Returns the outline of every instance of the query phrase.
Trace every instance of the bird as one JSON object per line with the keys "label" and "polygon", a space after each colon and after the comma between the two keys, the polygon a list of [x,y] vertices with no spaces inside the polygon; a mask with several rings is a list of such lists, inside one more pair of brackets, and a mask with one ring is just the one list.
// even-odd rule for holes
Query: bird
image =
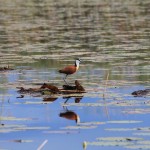
{"label": "bird", "polygon": [[79,69],[79,65],[81,61],[78,57],[75,61],[75,64],[73,65],[66,66],[66,67],[60,70],[59,69],[59,73],[62,73],[66,75],[63,79],[66,84],[68,85],[68,83],[66,81],[67,76],[73,74]]}
{"label": "bird", "polygon": [[70,120],[75,120],[75,121],[77,124],[80,123],[80,119],[78,115],[74,112],[69,110],[65,111],[67,112],[63,112],[59,114],[59,116]]}

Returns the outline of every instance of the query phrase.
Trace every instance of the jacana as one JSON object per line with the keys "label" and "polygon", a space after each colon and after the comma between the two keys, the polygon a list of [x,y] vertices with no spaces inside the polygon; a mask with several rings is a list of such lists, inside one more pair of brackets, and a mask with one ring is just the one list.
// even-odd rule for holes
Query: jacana
{"label": "jacana", "polygon": [[64,68],[58,71],[60,72],[58,73],[62,73],[66,75],[63,79],[64,79],[64,81],[68,86],[68,84],[65,79],[66,79],[68,75],[74,74],[79,68],[79,65],[81,61],[78,57],[75,61],[75,64],[73,65],[67,66]]}
{"label": "jacana", "polygon": [[74,112],[69,110],[65,112],[59,114],[59,116],[70,120],[75,120],[75,121],[77,124],[80,123],[80,119],[79,116]]}

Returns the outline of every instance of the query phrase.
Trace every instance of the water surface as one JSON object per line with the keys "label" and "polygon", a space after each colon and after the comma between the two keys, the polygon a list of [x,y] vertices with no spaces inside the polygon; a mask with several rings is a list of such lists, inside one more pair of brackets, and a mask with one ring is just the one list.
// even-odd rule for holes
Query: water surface
{"label": "water surface", "polygon": [[[149,106],[150,104],[149,95],[142,97],[134,97],[130,94],[136,90],[141,90],[149,88],[150,76],[150,60],[149,56],[150,46],[150,23],[149,0],[141,1],[140,0],[126,1],[120,0],[116,2],[114,1],[97,0],[55,1],[51,0],[39,1],[30,0],[26,1],[14,1],[9,0],[0,2],[0,67],[9,66],[15,69],[14,71],[0,72],[0,149],[36,149],[44,142],[46,142],[43,149],[47,150],[50,149],[64,149],[68,150],[73,149],[78,150],[83,149],[83,142],[87,149],[97,150],[101,148],[106,150],[145,149],[150,149],[150,134],[148,117],[150,112]],[[76,57],[79,57],[82,61],[79,71],[75,74],[68,77],[68,82],[74,85],[74,80],[78,79],[86,89],[87,93],[79,95],[54,95],[48,97],[55,98],[55,101],[43,101],[45,96],[28,94],[21,99],[16,87],[22,86],[27,88],[34,87],[39,87],[41,83],[48,82],[53,84],[61,88],[63,84],[62,75],[58,73],[59,69],[69,64],[73,64]],[[68,111],[72,111],[80,116],[80,123],[76,124],[75,120],[70,120],[60,117],[59,114]]]}

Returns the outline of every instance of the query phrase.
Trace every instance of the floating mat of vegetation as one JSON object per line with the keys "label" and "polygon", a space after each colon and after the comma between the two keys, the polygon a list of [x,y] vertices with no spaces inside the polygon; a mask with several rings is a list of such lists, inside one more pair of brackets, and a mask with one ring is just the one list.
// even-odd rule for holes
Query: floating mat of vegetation
{"label": "floating mat of vegetation", "polygon": [[150,148],[150,144],[146,145],[145,144],[142,144],[138,145],[131,145],[125,146],[125,148],[130,149],[136,149],[145,150],[149,150]]}
{"label": "floating mat of vegetation", "polygon": [[49,131],[45,131],[42,133],[55,134],[73,134],[80,133],[76,130],[72,130],[68,129],[70,130],[55,130]]}
{"label": "floating mat of vegetation", "polygon": [[20,124],[16,125],[18,124],[12,125],[4,125],[6,124],[2,125],[1,124],[0,133],[4,133],[15,132],[19,131],[34,130],[47,130],[51,128],[47,126],[43,126],[39,127],[41,126],[37,127],[39,126],[33,127],[35,126],[32,127],[24,125],[18,125]]}
{"label": "floating mat of vegetation", "polygon": [[130,124],[135,123],[141,123],[143,121],[130,120],[122,120],[116,121],[118,120],[114,121],[107,121],[107,123],[121,124],[127,124],[132,123]]}
{"label": "floating mat of vegetation", "polygon": [[[129,109],[122,111],[123,113],[130,114],[146,114],[150,113],[150,109],[148,108],[136,108],[133,110],[132,108],[131,110]],[[147,104],[146,103],[146,105],[147,105]]]}
{"label": "floating mat of vegetation", "polygon": [[[133,137],[99,137],[101,138],[96,138],[96,141],[91,142],[85,141],[83,143],[83,148],[85,149],[89,146],[110,146],[117,147],[119,146],[127,148],[142,149],[147,149],[148,147],[149,145],[150,147],[150,141],[144,140],[143,138]],[[142,145],[143,147],[143,148],[141,147]]]}
{"label": "floating mat of vegetation", "polygon": [[96,138],[96,140],[101,141],[136,141],[143,140],[143,138],[131,137],[99,137],[101,138]]}
{"label": "floating mat of vegetation", "polygon": [[107,128],[104,130],[111,131],[134,131],[138,130],[143,131],[150,131],[150,127],[139,127],[137,128]]}
{"label": "floating mat of vegetation", "polygon": [[82,123],[82,122],[78,124],[80,125],[87,126],[94,125],[98,125],[105,124],[105,122],[84,122]]}
{"label": "floating mat of vegetation", "polygon": [[133,133],[133,135],[144,136],[150,136],[150,132],[140,132],[136,133]]}
{"label": "floating mat of vegetation", "polygon": [[132,145],[127,141],[120,142],[116,141],[98,141],[96,142],[87,142],[88,145],[99,146],[121,146]]}
{"label": "floating mat of vegetation", "polygon": [[116,106],[120,107],[121,105],[121,107],[130,106],[130,107],[135,106],[139,106],[139,102],[135,101],[119,101],[121,102],[116,101],[112,101],[106,102],[108,101],[104,102],[106,101],[102,101],[98,103],[65,103],[64,105],[64,103],[61,105],[66,106],[70,106],[85,107],[96,107],[109,106],[113,107],[113,106],[117,107]]}
{"label": "floating mat of vegetation", "polygon": [[20,118],[12,117],[8,117],[0,116],[0,120],[3,121],[7,121],[5,120],[10,121],[23,121],[32,120],[32,118]]}
{"label": "floating mat of vegetation", "polygon": [[[4,140],[0,141],[1,142],[9,142],[22,143],[29,143],[33,142],[33,140],[25,139],[21,140],[23,139],[16,139],[12,140]],[[1,149],[0,148],[0,150],[1,150]],[[4,150],[4,149],[3,148],[3,150]]]}
{"label": "floating mat of vegetation", "polygon": [[92,125],[88,126],[67,126],[61,129],[72,129],[70,130],[75,129],[93,129],[97,127],[98,126]]}

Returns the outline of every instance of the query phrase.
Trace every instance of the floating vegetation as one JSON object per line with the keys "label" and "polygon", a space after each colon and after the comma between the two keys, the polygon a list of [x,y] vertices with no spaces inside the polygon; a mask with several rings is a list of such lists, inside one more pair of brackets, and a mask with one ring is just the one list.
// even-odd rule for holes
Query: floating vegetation
{"label": "floating vegetation", "polygon": [[119,101],[121,102],[116,101],[104,102],[106,101],[102,101],[98,103],[91,103],[93,102],[89,103],[73,103],[61,104],[64,106],[71,106],[86,107],[98,107],[107,106],[105,105],[113,107],[119,106],[117,107],[122,107],[131,106],[129,107],[134,106],[139,106],[139,102],[137,101]]}
{"label": "floating vegetation", "polygon": [[39,126],[32,127],[24,125],[20,125],[18,124],[19,125],[15,125],[11,124],[13,125],[5,125],[1,126],[0,131],[0,133],[4,133],[15,132],[19,131],[34,130],[47,130],[51,128],[49,127],[43,127],[45,126],[37,127]]}
{"label": "floating vegetation", "polygon": [[45,97],[44,99],[43,97],[43,102],[46,103],[52,102],[56,101],[58,97]]}
{"label": "floating vegetation", "polygon": [[55,134],[73,134],[80,133],[76,130],[72,130],[68,129],[70,130],[55,130],[49,131],[45,131],[42,133]]}
{"label": "floating vegetation", "polygon": [[150,144],[146,145],[145,144],[141,144],[139,145],[133,145],[125,146],[125,148],[130,149],[135,149],[148,150],[150,149]]}
{"label": "floating vegetation", "polygon": [[96,142],[87,142],[87,145],[96,146],[118,146],[116,147],[121,146],[132,145],[127,141],[121,142],[115,141],[100,141]]}
{"label": "floating vegetation", "polygon": [[19,127],[15,129],[18,130],[22,130],[20,131],[25,130],[47,130],[51,128],[49,127],[42,127],[44,126],[40,127],[36,126],[37,127],[31,127],[25,126],[23,127]]}
{"label": "floating vegetation", "polygon": [[142,141],[138,141],[137,143],[139,144],[150,145],[150,140],[146,140]]}
{"label": "floating vegetation", "polygon": [[0,120],[3,121],[23,121],[32,120],[32,118],[22,118],[10,117],[0,116]]}
{"label": "floating vegetation", "polygon": [[40,88],[41,89],[45,89],[45,88],[49,89],[52,93],[61,93],[61,92],[58,88],[57,86],[56,88],[56,86],[44,83]]}
{"label": "floating vegetation", "polygon": [[17,124],[19,125],[15,124],[7,125],[8,124],[5,125],[6,124],[1,125],[0,132],[1,133],[7,133],[16,131],[16,128],[21,127],[25,127],[25,125],[21,125]]}
{"label": "floating vegetation", "polygon": [[102,137],[100,138],[96,138],[96,140],[101,141],[122,141],[120,142],[127,141],[139,141],[143,140],[143,138],[131,137]]}
{"label": "floating vegetation", "polygon": [[104,122],[82,122],[78,125],[86,126],[97,125],[101,125],[106,123]]}
{"label": "floating vegetation", "polygon": [[147,144],[147,141],[142,141],[144,140],[143,138],[129,137],[102,137],[100,138],[96,138],[96,141],[92,142],[90,142],[84,141],[83,144],[83,148],[85,149],[89,146],[109,146],[120,147],[118,146],[122,147],[126,147],[126,148],[131,146],[131,147],[133,146],[134,148],[134,145],[140,144],[140,143],[144,145],[145,144]]}
{"label": "floating vegetation", "polygon": [[71,106],[84,107],[90,107],[88,106],[93,107],[97,107],[104,106],[104,104],[96,103],[66,103],[64,104],[63,102],[62,106]]}
{"label": "floating vegetation", "polygon": [[135,128],[107,128],[104,130],[109,131],[135,131],[139,129]]}
{"label": "floating vegetation", "polygon": [[0,67],[0,71],[10,71],[15,69],[9,67],[9,65],[6,67]]}
{"label": "floating vegetation", "polygon": [[150,132],[140,132],[136,133],[133,133],[133,135],[144,136],[150,136]]}
{"label": "floating vegetation", "polygon": [[134,131],[138,130],[143,131],[150,131],[150,127],[139,127],[137,128],[107,128],[104,130],[111,131]]}
{"label": "floating vegetation", "polygon": [[18,92],[18,93],[25,94],[40,93],[43,95],[61,94],[80,94],[85,93],[85,89],[83,88],[79,82],[80,81],[75,80],[75,86],[66,85],[62,86],[64,87],[63,89],[59,89],[59,88],[51,84],[49,84],[43,83],[43,85],[37,88],[27,88],[27,89],[23,87],[15,87],[19,89]]}
{"label": "floating vegetation", "polygon": [[[45,104],[49,103],[49,104],[53,102],[50,102],[46,101],[48,102],[42,101],[25,101],[24,104]],[[17,103],[16,102],[16,104],[17,104]]]}
{"label": "floating vegetation", "polygon": [[[148,108],[136,108],[133,110],[134,109],[129,109],[122,111],[123,113],[130,114],[145,114],[150,113],[150,109]],[[145,103],[145,105],[149,105],[149,103]]]}
{"label": "floating vegetation", "polygon": [[10,140],[10,142],[21,143],[29,143],[34,141],[32,140],[26,140],[17,139],[13,140]]}
{"label": "floating vegetation", "polygon": [[77,126],[67,126],[61,129],[71,129],[69,130],[77,129],[75,130],[82,129],[93,129],[97,127],[98,126],[93,125],[85,126],[87,125],[79,126],[81,125]]}
{"label": "floating vegetation", "polygon": [[117,121],[107,121],[107,123],[111,123],[115,124],[113,123],[118,124],[129,124],[132,123],[130,124],[134,123],[132,124],[136,123],[134,124],[139,123],[143,122],[142,121],[130,120],[121,120]]}
{"label": "floating vegetation", "polygon": [[131,94],[135,96],[136,97],[138,97],[145,96],[150,93],[150,89],[146,89],[144,90],[140,90],[132,92]]}

